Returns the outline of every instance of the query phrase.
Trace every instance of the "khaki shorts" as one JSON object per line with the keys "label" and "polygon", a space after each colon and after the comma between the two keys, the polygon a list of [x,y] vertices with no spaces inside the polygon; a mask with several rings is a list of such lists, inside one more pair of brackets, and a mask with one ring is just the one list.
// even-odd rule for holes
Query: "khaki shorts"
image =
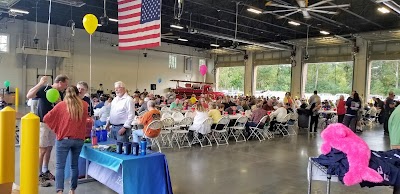
{"label": "khaki shorts", "polygon": [[56,135],[56,134],[47,127],[47,125],[41,122],[40,125],[40,134],[39,143],[39,147],[42,148],[53,146],[55,145]]}

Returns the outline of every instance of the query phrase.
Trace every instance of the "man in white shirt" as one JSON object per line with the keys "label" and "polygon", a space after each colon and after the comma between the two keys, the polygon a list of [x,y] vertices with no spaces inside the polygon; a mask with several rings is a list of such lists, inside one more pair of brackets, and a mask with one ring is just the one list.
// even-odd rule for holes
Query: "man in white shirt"
{"label": "man in white shirt", "polygon": [[[270,125],[269,131],[275,131],[274,129],[275,127],[273,126],[277,123],[279,123],[286,122],[285,117],[288,115],[286,107],[284,106],[282,102],[279,102],[277,105],[278,108],[273,112],[270,115],[271,120]],[[272,120],[275,118],[276,118],[276,120]]]}
{"label": "man in white shirt", "polygon": [[[110,129],[111,131],[111,138],[121,142],[129,142],[129,136],[131,133],[131,124],[135,116],[134,111],[135,109],[132,97],[129,96],[124,83],[119,81],[114,84],[115,88],[116,96],[111,103],[110,117],[106,127],[108,129]],[[110,125],[112,125],[111,129],[110,128]]]}
{"label": "man in white shirt", "polygon": [[319,102],[320,104],[321,100],[321,99],[319,95],[317,95],[317,91],[315,90],[313,95],[309,98],[309,105],[313,105],[311,104]]}

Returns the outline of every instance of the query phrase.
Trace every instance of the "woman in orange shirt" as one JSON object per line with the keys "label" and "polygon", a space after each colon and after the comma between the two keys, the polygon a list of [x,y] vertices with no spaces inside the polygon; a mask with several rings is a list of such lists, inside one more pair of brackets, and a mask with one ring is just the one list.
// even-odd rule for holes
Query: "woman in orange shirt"
{"label": "woman in orange shirt", "polygon": [[56,191],[58,194],[62,194],[64,189],[64,174],[66,161],[68,153],[71,151],[71,185],[69,194],[74,194],[77,187],[78,173],[78,161],[81,150],[84,143],[86,128],[86,121],[88,117],[88,104],[80,98],[78,89],[74,86],[71,86],[66,89],[66,95],[63,101],[57,104],[44,118],[44,123],[48,125],[49,129],[52,129],[56,134],[57,139],[56,144]]}

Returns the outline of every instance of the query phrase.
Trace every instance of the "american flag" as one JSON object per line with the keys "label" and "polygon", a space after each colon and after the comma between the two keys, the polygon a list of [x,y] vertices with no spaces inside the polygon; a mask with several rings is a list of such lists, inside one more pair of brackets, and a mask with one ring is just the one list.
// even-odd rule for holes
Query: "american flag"
{"label": "american flag", "polygon": [[147,48],[156,47],[161,45],[161,0],[118,0],[118,8],[119,42],[119,50],[131,50]]}

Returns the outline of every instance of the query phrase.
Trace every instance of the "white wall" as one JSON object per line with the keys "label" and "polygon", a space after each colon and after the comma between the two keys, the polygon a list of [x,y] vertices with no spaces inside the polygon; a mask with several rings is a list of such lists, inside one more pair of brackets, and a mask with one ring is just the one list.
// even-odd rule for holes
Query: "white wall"
{"label": "white wall", "polygon": [[[203,81],[203,77],[199,73],[198,62],[199,58],[207,58],[207,62],[209,71],[207,75],[207,81],[213,81],[214,79],[212,72],[214,62],[210,55],[205,53],[197,52],[195,48],[164,43],[159,47],[146,51],[148,54],[146,58],[143,55],[144,50],[134,51],[119,51],[117,47],[112,47],[111,44],[118,42],[118,36],[110,34],[96,32],[92,38],[92,87],[97,89],[99,83],[103,83],[105,89],[112,89],[114,81],[122,81],[126,83],[128,89],[134,91],[137,87],[141,92],[144,89],[150,90],[150,84],[157,84],[156,94],[161,94],[165,93],[167,88],[176,86],[176,82],[168,81],[172,79],[180,80]],[[6,80],[11,81],[11,88],[26,86],[28,91],[36,83],[37,72],[43,75],[45,67],[45,56],[27,55],[27,68],[26,83],[23,83],[23,55],[15,52],[18,42],[18,34],[30,34],[33,38],[35,34],[35,22],[25,22],[17,19],[16,22],[7,24],[7,28],[0,29],[0,33],[10,34],[10,52],[1,54],[0,73],[0,80],[1,84]],[[73,40],[73,54],[70,60],[63,60],[53,57],[48,57],[48,75],[54,70],[54,75],[67,72],[72,79],[72,85],[79,81],[90,82],[89,63],[89,35],[83,30],[77,28]],[[62,39],[71,37],[69,28],[51,25],[51,37],[60,37],[58,43],[60,46],[70,41],[59,41]],[[41,44],[45,44],[47,35],[47,24],[38,23],[38,37]],[[193,56],[193,71],[189,74],[184,73],[184,55],[191,56]],[[169,69],[168,65],[169,59],[169,53],[174,53],[183,54],[177,56],[177,69]],[[72,61],[73,67],[72,71],[67,71],[64,65]],[[156,83],[159,77],[163,80],[160,84]],[[21,95],[25,96],[25,91],[21,91]],[[20,100],[25,100],[22,96]]]}

